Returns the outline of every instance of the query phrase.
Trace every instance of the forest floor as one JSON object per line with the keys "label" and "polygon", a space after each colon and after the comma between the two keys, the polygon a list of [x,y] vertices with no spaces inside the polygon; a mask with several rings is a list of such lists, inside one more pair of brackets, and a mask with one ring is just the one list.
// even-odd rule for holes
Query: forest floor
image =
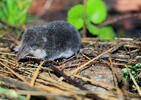
{"label": "forest floor", "polygon": [[[16,91],[18,94],[26,96],[27,99],[31,98],[31,100],[53,100],[51,99],[58,100],[105,100],[103,99],[110,100],[141,100],[140,94],[140,90],[138,85],[133,85],[132,90],[129,82],[123,80],[123,73],[122,69],[127,67],[129,65],[134,65],[140,63],[141,59],[141,39],[123,38],[117,38],[111,42],[106,42],[97,38],[82,38],[82,47],[78,55],[73,56],[68,59],[61,59],[53,61],[43,60],[43,61],[38,58],[33,57],[29,56],[19,61],[18,62],[16,58],[16,54],[13,49],[20,44],[21,37],[17,37],[13,31],[6,31],[1,35],[0,40],[0,76],[1,86],[8,89]],[[10,97],[7,93],[0,93],[1,97],[9,99],[22,100],[19,98],[15,99],[14,97]],[[139,74],[141,77],[141,72]]]}

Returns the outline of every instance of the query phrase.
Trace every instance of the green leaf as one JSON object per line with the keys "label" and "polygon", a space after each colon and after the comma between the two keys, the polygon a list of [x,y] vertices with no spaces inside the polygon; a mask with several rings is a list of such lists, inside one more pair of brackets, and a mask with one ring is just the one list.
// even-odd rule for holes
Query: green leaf
{"label": "green leaf", "polygon": [[86,24],[86,26],[89,32],[94,35],[98,35],[99,33],[99,29],[89,22],[89,23]]}
{"label": "green leaf", "polygon": [[24,6],[24,8],[28,8],[30,3],[33,1],[31,0],[24,0],[23,8]]}
{"label": "green leaf", "polygon": [[141,63],[139,63],[134,66],[141,67]]}
{"label": "green leaf", "polygon": [[115,37],[115,33],[113,29],[111,29],[113,28],[109,26],[106,26],[102,27],[98,30],[100,30],[99,33],[99,38],[103,39],[104,38],[111,38],[111,39]]}
{"label": "green leaf", "polygon": [[13,90],[8,89],[1,87],[0,88],[0,94],[2,94],[6,95],[10,97],[14,100],[26,100],[25,96],[20,96],[22,95],[16,94],[18,93]]}
{"label": "green leaf", "polygon": [[16,8],[16,1],[14,0],[5,0],[6,2],[8,13],[12,13],[14,11],[12,10]]}
{"label": "green leaf", "polygon": [[3,13],[3,17],[7,17],[9,14],[9,13],[6,7],[7,5],[4,3],[2,3],[1,13],[2,11]]}
{"label": "green leaf", "polygon": [[88,0],[87,3],[86,10],[86,14],[89,20],[91,21],[95,24],[99,24],[105,20],[107,16],[107,10],[106,6],[103,1],[99,0]]}
{"label": "green leaf", "polygon": [[22,25],[20,26],[24,25],[27,19],[26,20],[27,14],[27,8],[29,7],[31,0],[1,0],[0,5],[0,18],[5,21],[9,23],[9,24],[14,26],[17,25],[19,26]]}
{"label": "green leaf", "polygon": [[82,28],[83,24],[83,5],[79,4],[80,5],[77,5],[71,8],[68,13],[67,21],[74,25],[77,29],[78,29]]}
{"label": "green leaf", "polygon": [[133,68],[133,66],[131,65],[126,66],[129,68]]}
{"label": "green leaf", "polygon": [[122,71],[125,73],[123,74],[128,74],[128,69],[127,68],[123,68]]}

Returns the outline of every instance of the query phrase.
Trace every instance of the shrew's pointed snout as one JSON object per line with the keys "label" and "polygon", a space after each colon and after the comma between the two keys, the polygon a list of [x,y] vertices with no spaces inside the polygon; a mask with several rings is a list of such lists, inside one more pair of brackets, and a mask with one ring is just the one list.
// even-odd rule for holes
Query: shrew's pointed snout
{"label": "shrew's pointed snout", "polygon": [[32,50],[32,49],[29,45],[25,44],[23,44],[19,49],[17,56],[17,60],[19,60],[23,58],[29,54]]}

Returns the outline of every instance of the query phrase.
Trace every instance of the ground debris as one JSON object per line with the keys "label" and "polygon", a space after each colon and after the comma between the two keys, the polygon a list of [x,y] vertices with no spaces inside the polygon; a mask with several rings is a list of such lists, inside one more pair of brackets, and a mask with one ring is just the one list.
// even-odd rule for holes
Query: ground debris
{"label": "ground debris", "polygon": [[88,100],[102,100],[106,99],[111,100],[125,100],[123,99],[132,100],[141,100],[137,93],[133,93],[128,91],[128,85],[121,87],[115,85],[114,74],[118,85],[121,81],[123,76],[123,72],[121,71],[121,67],[127,65],[132,65],[140,63],[141,57],[141,39],[122,38],[118,38],[114,40],[116,41],[110,42],[103,42],[96,38],[82,38],[82,47],[79,54],[72,57],[68,59],[61,59],[53,61],[46,61],[48,60],[41,61],[40,59],[30,56],[28,56],[24,59],[19,62],[16,59],[16,54],[12,49],[19,44],[18,38],[17,38],[12,35],[4,35],[0,39],[0,81],[2,86],[10,89],[14,90],[21,95],[27,96],[27,98],[34,98],[39,97],[37,98],[43,99],[41,98],[52,100],[52,99],[56,100],[60,99],[61,100],[83,99]]}

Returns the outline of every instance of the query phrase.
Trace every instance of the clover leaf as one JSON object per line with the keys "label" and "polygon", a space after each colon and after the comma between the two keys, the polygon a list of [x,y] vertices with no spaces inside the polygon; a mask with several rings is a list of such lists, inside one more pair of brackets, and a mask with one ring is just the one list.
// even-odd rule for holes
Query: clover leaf
{"label": "clover leaf", "polygon": [[84,21],[86,25],[86,27],[90,33],[94,35],[98,35],[101,38],[111,38],[115,37],[114,30],[113,31],[112,27],[106,26],[100,28],[95,26],[95,24],[99,24],[103,22],[106,19],[107,15],[107,9],[105,3],[101,0],[87,0],[86,7],[86,11],[84,16],[83,13],[83,5],[81,4],[76,5],[70,9],[70,11],[68,13],[68,19],[67,17],[68,22],[69,22],[74,25],[77,29],[81,29],[83,26]]}
{"label": "clover leaf", "polygon": [[99,31],[99,38],[102,38],[100,39],[105,38],[111,38],[111,39],[115,37],[115,33],[112,27],[108,26],[104,26],[100,28]]}
{"label": "clover leaf", "polygon": [[100,0],[88,0],[87,4],[86,8],[87,6],[86,11],[86,15],[90,21],[91,21],[95,24],[99,24],[105,20],[107,16],[107,9],[105,4],[103,4],[105,3]]}
{"label": "clover leaf", "polygon": [[70,9],[69,13],[68,11],[68,16],[67,20],[72,24],[78,29],[82,28],[83,24],[83,5],[79,4],[80,5],[77,5]]}

